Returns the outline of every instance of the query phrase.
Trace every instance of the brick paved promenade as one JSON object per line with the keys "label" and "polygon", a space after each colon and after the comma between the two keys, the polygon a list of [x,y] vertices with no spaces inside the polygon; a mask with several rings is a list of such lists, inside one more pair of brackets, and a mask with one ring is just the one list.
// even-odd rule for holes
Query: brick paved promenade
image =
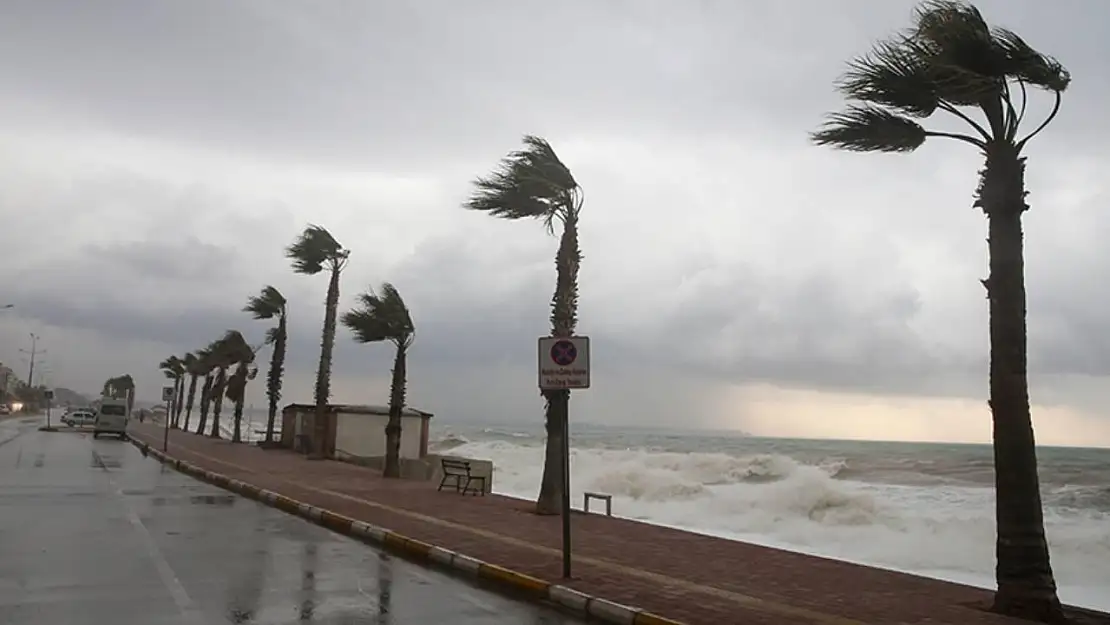
{"label": "brick paved promenade", "polygon": [[[489,562],[693,625],[758,624],[812,624],[816,625],[887,624],[1016,625],[1023,622],[985,613],[992,593],[969,587],[598,515],[574,515],[574,581],[561,581],[560,519],[530,514],[531,503],[498,496],[466,497],[450,492],[438,492],[428,483],[384,479],[369,469],[335,461],[311,461],[285,450],[269,450],[171,431],[169,455],[198,466],[316,506]],[[160,450],[163,435],[159,425],[131,423],[132,436]],[[1110,624],[1110,618],[1089,621]]]}

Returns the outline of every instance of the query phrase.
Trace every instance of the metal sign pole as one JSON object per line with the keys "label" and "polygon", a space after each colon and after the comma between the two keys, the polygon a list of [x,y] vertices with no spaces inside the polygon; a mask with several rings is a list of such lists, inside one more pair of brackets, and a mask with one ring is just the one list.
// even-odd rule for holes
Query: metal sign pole
{"label": "metal sign pole", "polygon": [[44,397],[46,404],[46,427],[48,431],[52,429],[51,420],[51,415],[52,401],[54,398],[54,392],[51,388],[44,391]]}
{"label": "metal sign pole", "polygon": [[569,391],[559,391],[568,395],[567,410],[562,416],[562,448],[561,452],[562,464],[562,538],[563,560],[563,579],[571,579],[571,529],[570,462],[569,424]]}
{"label": "metal sign pole", "polygon": [[538,379],[540,391],[554,395],[560,393],[559,411],[550,415],[562,421],[557,426],[561,431],[562,438],[560,451],[562,492],[561,496],[563,579],[571,578],[572,547],[571,528],[571,490],[569,404],[570,389],[590,389],[590,369],[589,338],[582,336],[565,337],[540,337],[538,343]]}
{"label": "metal sign pole", "polygon": [[168,452],[169,421],[169,401],[166,402],[167,410],[166,415],[164,419],[164,430],[163,443],[162,452]]}
{"label": "metal sign pole", "polygon": [[171,403],[174,397],[175,387],[165,386],[162,390],[163,401],[166,403],[166,413],[164,419],[163,447],[162,452],[168,452],[168,439],[170,426],[171,410]]}

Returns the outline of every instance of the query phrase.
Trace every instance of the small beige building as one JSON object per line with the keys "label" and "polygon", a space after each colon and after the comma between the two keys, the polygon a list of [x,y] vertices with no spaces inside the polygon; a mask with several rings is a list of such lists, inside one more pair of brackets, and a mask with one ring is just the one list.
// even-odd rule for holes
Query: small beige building
{"label": "small beige building", "polygon": [[[385,428],[388,422],[389,412],[388,406],[329,404],[326,408],[327,433],[324,443],[324,450],[327,457],[369,459],[385,457]],[[312,448],[315,432],[312,426],[316,409],[312,404],[289,404],[282,411],[282,446],[299,451],[306,452]],[[402,413],[401,458],[418,460],[427,456],[431,413],[405,407]]]}

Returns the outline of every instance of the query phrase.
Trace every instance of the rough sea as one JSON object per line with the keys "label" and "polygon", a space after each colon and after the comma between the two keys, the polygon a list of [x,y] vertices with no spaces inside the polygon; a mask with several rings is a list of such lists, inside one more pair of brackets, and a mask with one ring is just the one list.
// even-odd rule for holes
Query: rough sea
{"label": "rough sea", "polygon": [[[989,445],[973,445],[752,438],[738,434],[639,429],[578,425],[572,427],[572,488],[574,505],[579,508],[584,490],[613,494],[615,515],[718,536],[992,588],[995,538],[992,456]],[[1062,600],[1081,606],[1110,611],[1110,449],[1040,448],[1040,470],[1051,556]],[[494,461],[494,492],[529,499],[536,496],[542,470],[542,427],[455,424],[434,423],[431,450]]]}

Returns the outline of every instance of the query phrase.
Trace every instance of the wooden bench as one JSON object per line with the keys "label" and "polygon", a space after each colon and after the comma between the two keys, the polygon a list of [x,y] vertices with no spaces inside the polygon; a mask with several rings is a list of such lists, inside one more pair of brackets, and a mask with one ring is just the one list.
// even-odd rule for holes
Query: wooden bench
{"label": "wooden bench", "polygon": [[486,487],[486,476],[471,475],[471,462],[441,458],[443,476],[437,490],[442,490],[449,480],[453,480],[456,492],[464,494],[471,492],[475,495],[485,495]]}
{"label": "wooden bench", "polygon": [[612,495],[596,492],[584,492],[584,504],[583,508],[585,513],[590,513],[589,503],[591,499],[594,499],[605,502],[606,516],[612,516]]}

